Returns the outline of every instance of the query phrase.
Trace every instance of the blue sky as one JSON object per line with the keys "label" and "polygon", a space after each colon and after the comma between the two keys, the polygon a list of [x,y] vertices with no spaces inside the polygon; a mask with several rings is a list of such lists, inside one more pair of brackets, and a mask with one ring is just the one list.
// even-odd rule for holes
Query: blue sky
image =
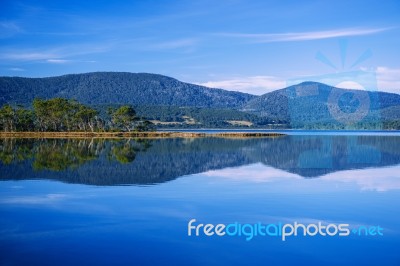
{"label": "blue sky", "polygon": [[[180,1],[81,1],[12,1],[2,0],[0,4],[0,76],[44,77],[73,73],[100,71],[146,72],[162,74],[188,82],[259,94],[284,87],[292,79],[319,80],[321,75],[335,77],[351,71],[365,71],[376,77],[377,84],[365,84],[360,86],[400,93],[400,1],[394,1]],[[355,76],[344,83],[355,88],[361,83]],[[334,78],[328,82],[336,86],[339,82]]]}

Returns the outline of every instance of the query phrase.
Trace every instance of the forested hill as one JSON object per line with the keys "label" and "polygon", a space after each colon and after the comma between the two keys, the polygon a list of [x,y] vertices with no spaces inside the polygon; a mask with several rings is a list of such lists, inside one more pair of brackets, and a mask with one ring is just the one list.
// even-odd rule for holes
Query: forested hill
{"label": "forested hill", "polygon": [[132,105],[140,116],[152,121],[159,127],[213,127],[217,128],[226,127],[280,127],[315,129],[400,129],[400,95],[386,92],[371,92],[359,90],[340,89],[325,84],[314,82],[306,82],[270,92],[261,96],[257,96],[244,93],[211,88],[182,82],[172,78],[155,74],[115,72],[94,72],[96,73],[74,74],[56,77],[42,78],[0,77],[0,107],[7,103],[13,106],[21,104],[27,107],[31,105],[34,98],[50,99],[55,98],[75,99],[82,104],[89,105],[104,114],[110,106]]}
{"label": "forested hill", "polygon": [[383,92],[345,89],[341,89],[324,84],[315,82],[306,82],[295,85],[268,93],[249,101],[241,110],[249,112],[261,117],[266,117],[277,120],[286,121],[293,127],[302,127],[306,124],[315,125],[319,123],[323,123],[332,125],[337,124],[350,123],[360,120],[360,122],[371,122],[396,121],[400,119],[400,95],[391,93]]}
{"label": "forested hill", "polygon": [[34,98],[39,98],[48,99],[56,97],[69,98],[75,99],[84,104],[121,104],[144,105],[185,106],[223,108],[238,108],[244,105],[248,101],[256,97],[256,96],[244,93],[228,91],[220,89],[213,89],[197,85],[182,82],[170,77],[155,74],[141,73],[111,72],[93,72],[95,73],[73,74],[55,77],[41,78],[0,77],[0,106],[6,103],[15,104],[29,105]]}

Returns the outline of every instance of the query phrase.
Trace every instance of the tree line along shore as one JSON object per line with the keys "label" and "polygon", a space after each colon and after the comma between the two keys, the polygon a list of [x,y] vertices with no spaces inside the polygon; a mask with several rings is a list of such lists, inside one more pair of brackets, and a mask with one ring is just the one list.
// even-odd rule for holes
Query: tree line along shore
{"label": "tree line along shore", "polygon": [[212,137],[235,138],[272,137],[278,137],[286,135],[284,134],[271,132],[265,133],[253,132],[232,132],[210,133],[188,132],[167,132],[163,131],[131,132],[6,132],[2,131],[0,134],[0,138],[75,138],[104,138],[108,139],[127,138],[191,138]]}
{"label": "tree line along shore", "polygon": [[76,101],[62,98],[55,98],[47,100],[37,99],[33,101],[31,109],[27,109],[20,106],[14,107],[8,104],[4,105],[0,110],[0,130],[3,132],[90,132],[138,132],[155,131],[155,127],[150,121],[138,116],[132,106],[128,105],[124,105],[117,108],[108,108],[106,115],[100,115],[99,111]]}
{"label": "tree line along shore", "polygon": [[100,114],[97,110],[73,100],[61,98],[48,99],[50,100],[36,99],[33,101],[31,110],[20,106],[14,107],[8,104],[4,105],[0,110],[0,137],[6,138],[10,137],[27,138],[85,138],[89,137],[94,138],[124,138],[128,137],[143,138],[187,137],[204,137],[208,136],[219,137],[272,137],[284,135],[277,133],[259,133],[237,132],[229,132],[212,134],[191,132],[157,132],[155,126],[150,121],[138,116],[132,106],[128,105],[124,105],[117,108],[109,108],[105,116]]}

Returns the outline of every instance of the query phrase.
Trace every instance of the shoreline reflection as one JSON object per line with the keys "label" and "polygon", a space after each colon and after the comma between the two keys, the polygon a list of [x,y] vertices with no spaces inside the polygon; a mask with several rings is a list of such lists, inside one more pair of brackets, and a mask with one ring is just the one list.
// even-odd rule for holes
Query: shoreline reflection
{"label": "shoreline reflection", "polygon": [[[261,164],[272,169],[278,169],[292,175],[308,178],[329,177],[333,173],[357,169],[378,168],[400,165],[400,137],[396,136],[317,136],[288,136],[277,138],[256,138],[240,139],[218,138],[170,139],[145,140],[139,139],[106,140],[102,139],[0,139],[0,180],[46,179],[72,183],[95,185],[146,185],[162,183],[173,180],[182,176],[256,164]],[[265,177],[272,174],[265,172]]]}

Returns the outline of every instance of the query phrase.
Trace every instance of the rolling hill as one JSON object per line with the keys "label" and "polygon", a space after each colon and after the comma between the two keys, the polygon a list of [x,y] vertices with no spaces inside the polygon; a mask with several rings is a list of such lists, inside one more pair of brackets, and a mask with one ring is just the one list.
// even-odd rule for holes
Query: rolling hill
{"label": "rolling hill", "polygon": [[312,127],[318,124],[327,124],[340,126],[344,124],[365,123],[375,123],[379,124],[385,121],[400,120],[400,95],[391,93],[371,91],[344,89],[333,87],[325,84],[314,82],[305,82],[265,94],[251,100],[240,110],[249,112],[258,116],[283,121],[295,128]]}
{"label": "rolling hill", "polygon": [[[11,180],[41,179],[56,180],[68,183],[95,185],[123,185],[131,184],[146,185],[167,182],[183,176],[232,167],[260,164],[307,178],[317,178],[330,173],[357,169],[389,167],[400,164],[400,138],[388,136],[284,136],[277,138],[249,138],[239,139],[221,138],[169,139],[113,141],[83,139],[75,140],[51,139],[26,139],[0,140],[0,181]],[[368,154],[364,159],[358,160],[360,152]],[[334,143],[336,148],[326,146],[327,143]],[[50,150],[54,156],[48,156]],[[257,182],[262,181],[257,176]]]}
{"label": "rolling hill", "polygon": [[243,93],[211,88],[182,82],[170,77],[155,74],[141,73],[111,72],[96,72],[81,74],[73,74],[55,77],[42,78],[0,77],[0,106],[6,103],[15,105],[20,104],[28,107],[36,97],[46,99],[57,97],[75,99],[82,103],[93,106],[104,111],[109,106],[128,104],[133,105],[137,111],[138,115],[157,122],[159,127],[263,127],[272,125],[295,128],[363,128],[367,129],[400,128],[400,95],[386,92],[370,92],[358,90],[341,89],[315,82],[307,82],[281,89],[259,96]]}
{"label": "rolling hill", "polygon": [[7,103],[29,105],[35,97],[46,99],[56,97],[71,98],[75,99],[84,104],[121,104],[144,105],[183,106],[225,108],[238,108],[256,96],[244,93],[228,91],[220,89],[213,89],[202,86],[181,82],[173,78],[155,74],[141,73],[110,72],[93,72],[95,73],[74,74],[55,77],[43,78],[0,77],[0,105]]}

